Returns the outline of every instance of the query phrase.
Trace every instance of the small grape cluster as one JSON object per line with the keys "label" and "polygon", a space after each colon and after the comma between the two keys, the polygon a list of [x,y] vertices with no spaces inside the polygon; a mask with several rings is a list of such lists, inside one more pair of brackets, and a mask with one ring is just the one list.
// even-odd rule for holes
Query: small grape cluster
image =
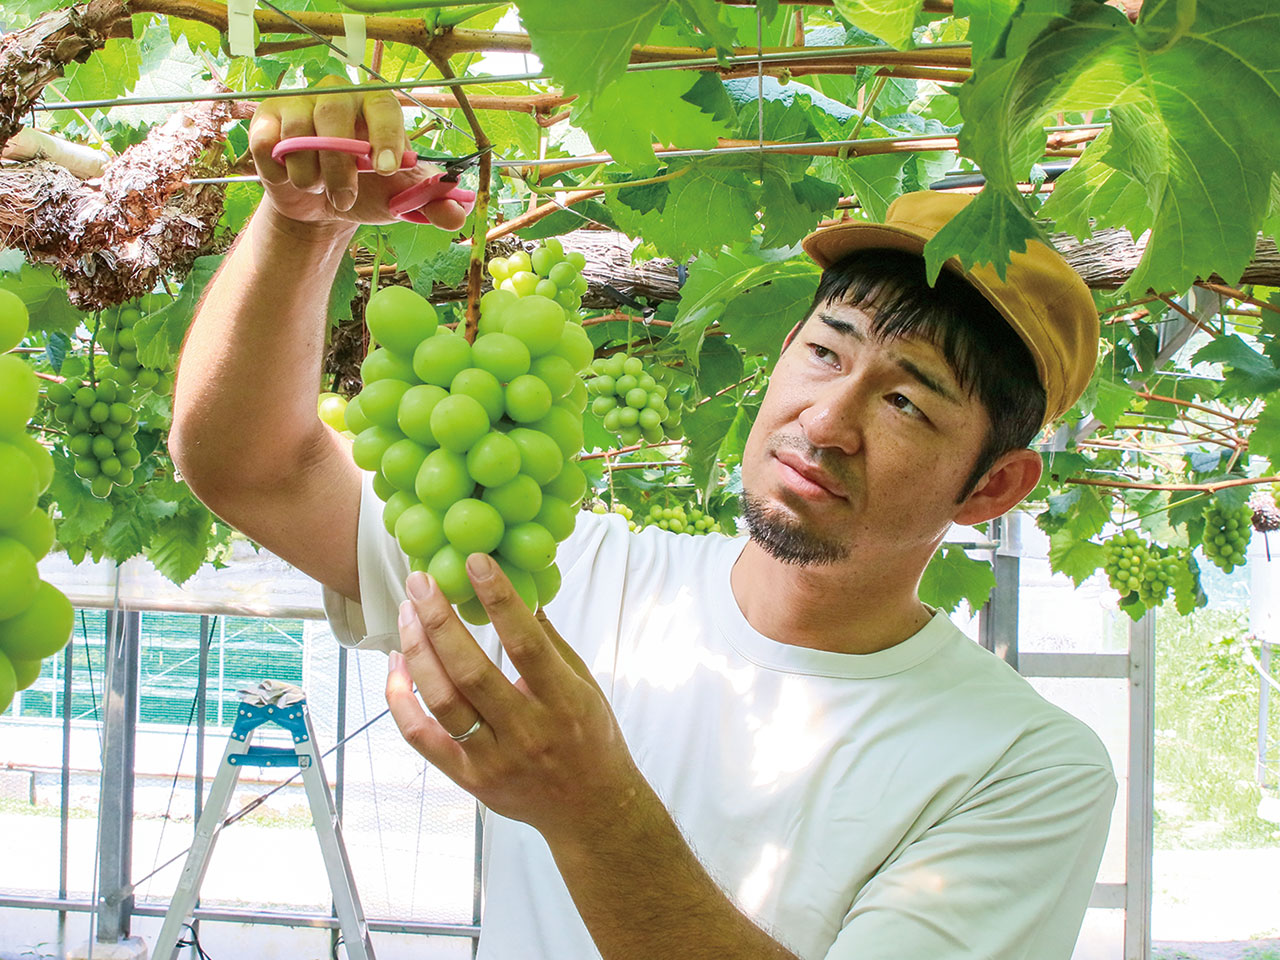
{"label": "small grape cluster", "polygon": [[37,562],[50,551],[55,539],[54,524],[47,511],[38,507],[38,499],[52,482],[54,467],[50,452],[26,430],[38,402],[39,382],[29,366],[19,357],[8,353],[27,335],[29,319],[24,302],[14,293],[0,288],[0,353],[0,405],[0,540],[0,713],[7,709],[17,691],[28,688],[40,674],[42,660],[64,648],[74,625],[73,606],[59,590],[39,578]]}
{"label": "small grape cluster", "polygon": [[499,289],[520,297],[537,295],[556,301],[568,314],[580,310],[583,295],[587,292],[588,283],[581,273],[586,263],[585,255],[577,250],[566,254],[560,241],[552,238],[537,248],[531,255],[521,250],[508,257],[495,257],[488,262],[487,270]]}
{"label": "small grape cluster", "polygon": [[345,423],[356,435],[351,451],[357,466],[375,472],[374,490],[385,503],[382,519],[416,569],[428,572],[465,619],[476,624],[488,622],[464,568],[471,553],[492,553],[528,607],[547,603],[559,589],[560,575],[554,563],[556,544],[571,534],[588,482],[573,458],[581,451],[586,390],[578,374],[590,361],[594,349],[583,327],[567,319],[562,305],[537,293],[522,297],[505,290],[490,291],[481,300],[480,334],[472,345],[461,334],[439,325],[433,307],[405,286],[380,289],[368,303],[365,319],[378,346],[362,363],[363,390],[345,406]]}
{"label": "small grape cluster", "polygon": [[94,383],[76,380],[50,384],[46,396],[54,406],[54,418],[68,429],[67,447],[73,457],[75,474],[90,482],[90,491],[95,497],[106,499],[116,486],[129,486],[142,459],[136,443],[137,416],[130,403],[134,396],[133,388],[117,379],[119,371],[109,371]]}
{"label": "small grape cluster", "polygon": [[1202,539],[1204,554],[1225,572],[1229,573],[1236,567],[1244,563],[1246,558],[1246,549],[1252,534],[1253,510],[1246,504],[1233,508],[1226,508],[1216,502],[1209,502],[1204,511],[1205,527]]}
{"label": "small grape cluster", "polygon": [[1132,529],[1116,535],[1104,542],[1105,569],[1111,586],[1123,595],[1125,601],[1134,597],[1146,607],[1153,608],[1164,602],[1181,566],[1186,564],[1186,559],[1160,545],[1147,543]]}
{"label": "small grape cluster", "polygon": [[97,338],[122,376],[118,378],[121,383],[131,383],[140,390],[152,389],[161,394],[172,392],[173,378],[169,372],[142,366],[138,360],[135,327],[143,315],[137,306],[128,305],[102,315],[103,326]]}
{"label": "small grape cluster", "polygon": [[335,392],[324,392],[319,395],[317,405],[317,415],[321,421],[335,431],[346,436],[350,439],[354,439],[354,435],[346,428],[346,408],[348,404],[348,398]]}
{"label": "small grape cluster", "polygon": [[722,526],[716,519],[697,507],[691,507],[686,511],[685,507],[679,504],[664,506],[660,504],[652,504],[647,513],[637,522],[634,511],[624,503],[615,503],[610,509],[600,502],[592,505],[592,511],[598,514],[619,513],[627,519],[629,528],[632,532],[652,525],[672,533],[696,535],[722,532]]}
{"label": "small grape cluster", "polygon": [[604,429],[615,434],[623,445],[638,443],[642,437],[648,443],[660,443],[664,438],[677,439],[682,436],[683,397],[670,387],[670,372],[666,367],[649,368],[640,357],[619,353],[593,360],[591,367],[593,375],[586,383],[588,393],[594,396],[591,406],[592,413],[601,418]]}

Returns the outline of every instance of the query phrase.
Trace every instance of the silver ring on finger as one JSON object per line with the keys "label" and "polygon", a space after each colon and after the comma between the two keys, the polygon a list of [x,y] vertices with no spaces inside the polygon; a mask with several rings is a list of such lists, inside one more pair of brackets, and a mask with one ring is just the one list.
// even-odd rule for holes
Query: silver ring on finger
{"label": "silver ring on finger", "polygon": [[464,742],[478,732],[483,724],[482,718],[477,718],[473,725],[463,733],[459,735],[448,734],[456,742]]}

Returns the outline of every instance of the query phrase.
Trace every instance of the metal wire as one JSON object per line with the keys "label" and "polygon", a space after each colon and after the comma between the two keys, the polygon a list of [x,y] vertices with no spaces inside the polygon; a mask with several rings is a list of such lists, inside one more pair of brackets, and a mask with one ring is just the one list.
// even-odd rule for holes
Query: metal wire
{"label": "metal wire", "polygon": [[[300,95],[328,95],[385,90],[403,91],[418,87],[463,87],[473,85],[548,79],[550,75],[544,71],[530,73],[489,76],[471,76],[361,85],[337,86],[314,89],[306,88],[217,93],[213,92],[178,95],[73,101],[66,101],[55,104],[33,104],[32,110],[60,110],[105,108],[162,104],[178,104],[232,100],[261,100]],[[782,61],[815,62],[860,53],[899,52],[888,46],[816,48],[808,53],[791,52],[739,55],[727,57],[722,60],[712,57],[627,64],[627,72],[730,65],[750,65]],[[930,44],[929,49],[969,48],[967,43]]]}
{"label": "metal wire", "polygon": [[[916,141],[922,142],[941,139],[949,135],[931,135],[900,137],[868,138],[845,140],[755,144],[725,147],[663,151],[657,155],[662,159],[696,158],[759,153],[787,153],[792,151],[828,147],[838,148],[881,143],[910,143]],[[567,157],[521,160],[494,159],[493,164],[494,168],[533,167],[569,163],[580,159],[600,163],[614,162],[612,156],[606,153],[581,157]],[[255,175],[234,176],[213,178],[192,178],[184,181],[193,184],[217,184],[224,183],[257,182],[260,178]],[[931,147],[926,152],[950,149],[943,147]]]}
{"label": "metal wire", "polygon": [[[259,0],[262,4],[286,19],[345,59],[349,56],[348,52],[339,47],[329,39],[323,36],[278,7],[269,0]],[[453,128],[462,132],[474,141],[469,131],[465,130],[438,111],[430,107],[415,97],[410,92],[406,92],[406,96],[421,108]],[[363,55],[358,65],[366,74],[383,83],[390,82],[372,67],[363,63]]]}

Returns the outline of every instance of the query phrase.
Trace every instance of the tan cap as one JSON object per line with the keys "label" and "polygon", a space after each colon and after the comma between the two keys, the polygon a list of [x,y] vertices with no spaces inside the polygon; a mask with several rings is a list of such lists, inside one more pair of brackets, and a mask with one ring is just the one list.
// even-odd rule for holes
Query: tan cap
{"label": "tan cap", "polygon": [[[1003,281],[989,264],[963,270],[955,257],[944,265],[963,276],[1003,315],[1030,350],[1046,393],[1045,425],[1057,419],[1070,408],[1087,387],[1096,363],[1100,330],[1099,318],[1089,290],[1073,268],[1050,246],[1030,240],[1025,253],[1013,253]],[[856,250],[881,248],[921,254],[927,241],[973,198],[968,195],[925,190],[902,195],[889,206],[884,223],[849,221],[821,229],[803,239],[804,251],[824,269]]]}

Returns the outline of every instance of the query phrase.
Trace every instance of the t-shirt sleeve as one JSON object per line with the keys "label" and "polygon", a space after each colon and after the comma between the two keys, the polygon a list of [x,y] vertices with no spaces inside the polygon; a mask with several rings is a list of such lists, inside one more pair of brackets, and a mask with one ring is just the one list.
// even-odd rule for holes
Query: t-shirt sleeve
{"label": "t-shirt sleeve", "polygon": [[899,960],[918,957],[934,960],[1069,960],[1093,889],[1109,827],[1118,784],[1110,767],[1066,763],[991,782],[890,860],[859,892],[825,960]]}
{"label": "t-shirt sleeve", "polygon": [[[361,599],[359,603],[328,587],[323,588],[323,605],[333,634],[342,645],[353,648],[386,651],[399,650],[397,619],[399,606],[405,598],[405,581],[410,571],[408,559],[393,536],[385,528],[382,517],[383,504],[372,490],[373,474],[366,472],[362,484],[358,523],[357,549],[358,577]],[[566,578],[574,563],[592,537],[591,529],[605,519],[583,511],[578,516],[573,534],[558,546],[556,561]]]}

